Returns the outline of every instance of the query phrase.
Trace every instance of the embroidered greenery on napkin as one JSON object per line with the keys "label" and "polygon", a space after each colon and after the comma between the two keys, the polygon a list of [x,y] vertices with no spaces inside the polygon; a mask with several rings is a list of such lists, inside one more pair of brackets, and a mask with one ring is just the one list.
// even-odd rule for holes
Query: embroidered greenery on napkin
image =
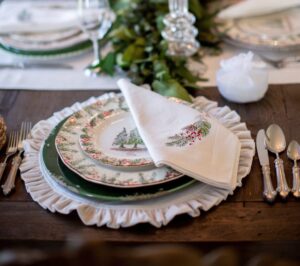
{"label": "embroidered greenery on napkin", "polygon": [[[167,43],[161,36],[161,32],[164,26],[162,21],[164,16],[168,13],[168,0],[111,0],[111,5],[116,13],[117,18],[112,28],[106,37],[104,41],[110,41],[113,47],[113,51],[107,54],[103,59],[100,65],[102,71],[111,75],[115,72],[116,68],[120,68],[125,71],[135,84],[141,84],[146,83],[151,84],[153,90],[163,95],[177,97],[188,101],[191,99],[186,89],[197,88],[196,82],[204,78],[194,74],[186,67],[186,59],[167,56]],[[208,10],[208,0],[204,1],[194,0],[189,0],[189,8],[196,18],[195,26],[198,28],[199,34],[197,37],[202,46],[208,46],[213,48],[217,48],[219,43],[217,36],[213,34],[216,24],[213,20],[216,14]]]}
{"label": "embroidered greenery on napkin", "polygon": [[188,145],[192,145],[197,141],[201,141],[201,139],[209,134],[209,131],[211,127],[211,124],[207,121],[202,119],[194,123],[183,128],[182,128],[181,132],[169,137],[170,142],[165,143],[168,146],[173,146],[182,147]]}

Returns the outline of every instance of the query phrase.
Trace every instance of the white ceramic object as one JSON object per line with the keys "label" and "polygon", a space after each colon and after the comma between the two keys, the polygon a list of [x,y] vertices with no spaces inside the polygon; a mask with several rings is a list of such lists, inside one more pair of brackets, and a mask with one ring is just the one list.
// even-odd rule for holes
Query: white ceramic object
{"label": "white ceramic object", "polygon": [[254,55],[251,51],[246,54],[243,53],[233,57],[226,60],[222,60],[220,64],[221,68],[217,71],[216,78],[218,88],[222,96],[228,100],[234,102],[241,103],[245,103],[258,101],[263,98],[268,88],[268,72],[264,63],[260,61],[254,61]]}

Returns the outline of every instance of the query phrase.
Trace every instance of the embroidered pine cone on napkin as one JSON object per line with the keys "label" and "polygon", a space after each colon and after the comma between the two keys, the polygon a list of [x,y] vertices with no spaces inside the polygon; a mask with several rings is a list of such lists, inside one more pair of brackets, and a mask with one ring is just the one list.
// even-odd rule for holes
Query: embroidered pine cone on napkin
{"label": "embroidered pine cone on napkin", "polygon": [[2,116],[0,116],[0,148],[1,150],[4,145],[6,141],[6,125],[4,120]]}

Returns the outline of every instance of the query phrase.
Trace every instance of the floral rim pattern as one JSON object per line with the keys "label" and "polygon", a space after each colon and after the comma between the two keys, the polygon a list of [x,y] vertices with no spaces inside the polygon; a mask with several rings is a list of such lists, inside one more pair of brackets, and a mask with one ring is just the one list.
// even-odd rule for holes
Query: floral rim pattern
{"label": "floral rim pattern", "polygon": [[56,148],[59,155],[64,164],[73,171],[84,179],[91,182],[103,185],[122,188],[128,188],[150,186],[160,184],[177,179],[183,175],[170,167],[154,167],[149,170],[143,169],[139,169],[132,171],[123,170],[122,168],[118,169],[111,169],[100,164],[99,164],[85,155],[82,151],[78,140],[81,133],[82,133],[81,128],[93,117],[100,112],[101,113],[116,109],[127,111],[128,109],[122,96],[118,95],[104,100],[100,100],[71,115],[62,126],[57,135],[55,141]]}

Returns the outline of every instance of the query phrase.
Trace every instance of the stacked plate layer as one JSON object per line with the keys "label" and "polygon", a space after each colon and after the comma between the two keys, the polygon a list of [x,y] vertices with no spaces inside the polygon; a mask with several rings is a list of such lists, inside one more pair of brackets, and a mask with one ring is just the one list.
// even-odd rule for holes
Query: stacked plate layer
{"label": "stacked plate layer", "polygon": [[18,55],[27,56],[34,58],[45,58],[72,55],[77,54],[91,47],[91,44],[86,34],[82,32],[79,26],[78,17],[76,7],[65,1],[55,4],[38,2],[26,2],[20,3],[6,1],[1,5],[0,12],[0,47],[8,52]]}
{"label": "stacked plate layer", "polygon": [[[28,192],[35,201],[45,209],[64,214],[76,211],[84,224],[101,226],[105,225],[112,228],[126,227],[146,222],[158,227],[165,225],[178,215],[186,213],[193,217],[199,216],[201,210],[206,211],[222,202],[234,191],[217,188],[194,180],[166,167],[156,168],[149,157],[128,112],[124,99],[120,94],[109,93],[97,98],[93,97],[84,102],[75,104],[55,113],[46,120],[41,121],[34,126],[31,133],[33,137],[25,141],[25,153],[21,168],[21,176]],[[218,107],[217,103],[210,101],[203,97],[193,99],[192,107],[214,118],[236,135],[241,143],[241,151],[239,161],[237,177],[237,186],[241,186],[242,179],[249,174],[254,154],[254,142],[245,123],[241,123],[239,115],[226,106]]]}
{"label": "stacked plate layer", "polygon": [[197,182],[168,167],[156,168],[136,128],[122,96],[117,96],[98,101],[75,113],[58,124],[46,140],[42,150],[42,156],[41,165],[54,181],[68,189],[82,196],[111,201],[126,201],[153,198],[186,188]]}
{"label": "stacked plate layer", "polygon": [[[102,99],[74,113],[59,123],[45,141],[42,149],[40,165],[45,173],[57,184],[72,192],[84,197],[107,201],[132,201],[149,199],[159,197],[185,189],[199,183],[199,182],[168,167],[156,167],[153,162],[136,128],[122,95],[115,95],[108,98]],[[188,104],[177,99],[178,104]],[[195,103],[192,108],[198,108]]]}

